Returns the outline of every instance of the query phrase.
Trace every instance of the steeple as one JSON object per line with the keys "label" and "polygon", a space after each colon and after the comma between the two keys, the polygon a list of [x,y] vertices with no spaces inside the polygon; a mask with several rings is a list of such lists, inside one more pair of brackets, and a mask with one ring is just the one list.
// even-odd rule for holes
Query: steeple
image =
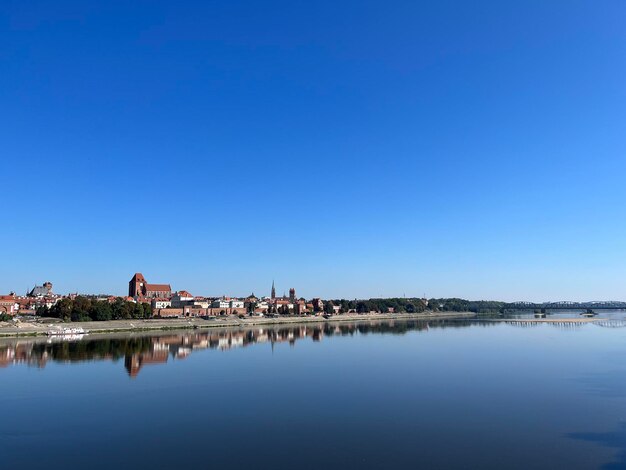
{"label": "steeple", "polygon": [[275,299],[276,297],[276,293],[274,281],[273,279],[272,284],[271,295],[271,299]]}

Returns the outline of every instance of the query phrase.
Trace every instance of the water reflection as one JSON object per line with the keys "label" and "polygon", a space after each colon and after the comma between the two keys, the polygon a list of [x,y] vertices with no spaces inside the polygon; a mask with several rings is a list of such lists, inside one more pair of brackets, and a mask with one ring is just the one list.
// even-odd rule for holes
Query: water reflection
{"label": "water reflection", "polygon": [[574,330],[579,329],[585,325],[585,323],[562,321],[539,322],[527,321],[507,321],[505,320],[501,322],[517,328],[536,328],[544,326],[548,326],[564,330]]}
{"label": "water reflection", "polygon": [[[546,318],[555,320],[562,319],[572,319],[581,318],[583,314],[586,310],[581,309],[571,310],[554,310],[548,309],[542,312],[546,315]],[[626,311],[622,310],[604,309],[596,309],[594,311],[597,317],[609,320],[626,320]],[[530,319],[535,318],[535,313],[530,310],[525,310],[521,311],[509,311],[502,315],[496,315],[501,318],[516,319]]]}
{"label": "water reflection", "polygon": [[619,450],[611,462],[605,464],[600,468],[607,469],[622,469],[626,468],[626,423],[621,423],[618,429],[612,432],[578,432],[565,434],[570,438],[589,442],[601,445],[610,448]]}
{"label": "water reflection", "polygon": [[75,337],[66,337],[15,339],[5,339],[0,342],[0,367],[6,367],[12,364],[22,364],[43,369],[49,361],[66,363],[101,360],[117,361],[123,359],[125,369],[130,377],[136,377],[144,366],[158,364],[165,364],[170,360],[181,360],[198,350],[215,349],[223,351],[265,343],[274,344],[287,343],[293,346],[297,341],[307,339],[320,342],[325,336],[341,336],[372,333],[381,334],[403,334],[409,331],[425,331],[433,327],[467,327],[473,323],[466,321],[381,321],[377,322],[347,323],[333,323],[279,327],[264,327],[235,330],[222,329],[218,330],[198,331],[182,330],[174,333],[143,335],[117,335],[79,338]]}
{"label": "water reflection", "polygon": [[[30,338],[0,339],[0,369],[16,363],[43,369],[49,361],[66,363],[101,360],[117,361],[123,359],[125,367],[130,377],[136,377],[144,366],[154,364],[166,364],[169,359],[176,360],[184,359],[195,351],[207,349],[218,349],[222,351],[264,343],[274,344],[287,343],[293,346],[298,340],[307,339],[320,342],[325,336],[343,336],[359,334],[404,334],[410,331],[426,331],[430,328],[465,328],[469,326],[489,328],[495,327],[498,323],[487,321],[458,320],[422,321],[393,320],[346,323],[329,323],[308,325],[265,327],[238,329],[215,329],[203,331],[188,330],[166,333],[125,334],[101,336],[68,335],[49,338]],[[504,321],[507,325],[519,328],[535,328],[543,326],[566,330],[583,328],[584,324],[562,322],[540,323],[525,323]],[[613,327],[625,327],[626,322],[610,321],[596,326]]]}
{"label": "water reflection", "polygon": [[[554,321],[547,323],[508,321],[497,322],[474,320],[461,320],[417,321],[405,320],[395,321],[378,321],[331,323],[308,325],[264,327],[240,329],[183,330],[167,333],[124,334],[101,336],[78,335],[56,336],[49,338],[10,338],[0,339],[0,369],[16,363],[43,369],[49,361],[68,363],[99,360],[117,361],[123,358],[126,370],[131,377],[136,377],[143,366],[153,364],[165,364],[170,359],[183,359],[195,351],[207,349],[227,350],[262,343],[288,343],[293,346],[299,340],[308,338],[313,341],[320,341],[326,336],[342,336],[360,334],[404,334],[410,331],[426,331],[430,328],[465,328],[469,326],[491,328],[502,322],[515,328],[528,328],[549,327],[564,330],[580,329],[589,324]],[[606,320],[591,323],[595,326],[609,328],[625,328],[625,320]]]}
{"label": "water reflection", "polygon": [[[494,321],[385,321],[240,328],[219,328],[64,338],[0,339],[0,365],[17,365],[0,371],[0,380],[6,382],[0,444],[3,468],[37,468],[48,462],[63,462],[71,454],[73,466],[96,468],[175,468],[182,460],[188,465],[206,467],[254,468],[270,461],[275,468],[560,468],[597,468],[610,461],[609,469],[626,463],[626,428],[620,425],[626,413],[626,378],[622,358],[626,356],[626,332],[621,322],[614,319],[603,324],[542,323],[535,325]],[[281,458],[275,459],[278,444]]]}

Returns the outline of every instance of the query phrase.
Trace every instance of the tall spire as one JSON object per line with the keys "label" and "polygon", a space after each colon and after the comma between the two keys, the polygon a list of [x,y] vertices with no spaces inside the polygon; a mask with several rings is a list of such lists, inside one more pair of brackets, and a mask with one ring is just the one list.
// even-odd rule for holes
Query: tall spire
{"label": "tall spire", "polygon": [[275,299],[276,298],[276,294],[274,280],[272,281],[271,298],[271,299]]}

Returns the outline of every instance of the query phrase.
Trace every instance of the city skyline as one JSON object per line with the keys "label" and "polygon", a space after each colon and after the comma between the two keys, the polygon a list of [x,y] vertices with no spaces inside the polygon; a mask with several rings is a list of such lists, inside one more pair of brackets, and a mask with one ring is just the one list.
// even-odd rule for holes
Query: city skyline
{"label": "city skyline", "polygon": [[100,2],[10,3],[0,15],[0,73],[2,181],[0,199],[6,220],[0,235],[5,269],[0,270],[0,292],[18,291],[49,278],[60,292],[104,292],[122,295],[127,274],[139,270],[193,292],[242,296],[267,291],[267,280],[276,279],[279,293],[294,285],[303,297],[354,298],[417,296],[532,301],[626,299],[626,191],[624,59],[626,4],[618,2],[535,2],[519,4],[489,0],[474,2],[346,2],[189,2],[185,7],[164,1],[139,4]]}
{"label": "city skyline", "polygon": [[[119,288],[115,291],[94,290],[90,291],[64,290],[56,288],[57,284],[53,285],[50,281],[36,282],[27,287],[23,292],[13,289],[6,290],[6,293],[14,293],[17,297],[44,295],[46,290],[57,295],[114,296],[122,298],[131,298],[144,297],[146,293],[140,294],[136,283],[141,282],[153,289],[169,289],[161,295],[147,295],[146,299],[165,297],[169,298],[174,294],[181,293],[195,297],[218,299],[223,298],[243,299],[253,296],[263,299],[285,298],[304,299],[311,299],[315,298],[330,300],[362,300],[382,298],[433,299],[441,298],[446,299],[458,298],[473,301],[497,301],[513,303],[547,303],[570,302],[580,303],[591,302],[622,302],[626,301],[619,298],[586,298],[582,297],[574,299],[556,298],[544,299],[465,298],[457,295],[443,296],[430,296],[425,292],[421,294],[408,294],[404,291],[401,295],[379,296],[373,295],[360,297],[338,296],[321,296],[314,293],[310,295],[301,295],[300,289],[290,284],[288,288],[277,290],[275,286],[276,282],[272,278],[271,285],[267,291],[261,290],[252,290],[242,294],[229,292],[215,293],[200,289],[198,290],[177,286],[174,282],[166,284],[154,284],[148,283],[141,272],[136,272],[129,283],[125,285],[126,289],[121,293]],[[128,286],[134,284],[134,288]],[[171,288],[172,284],[177,288]]]}

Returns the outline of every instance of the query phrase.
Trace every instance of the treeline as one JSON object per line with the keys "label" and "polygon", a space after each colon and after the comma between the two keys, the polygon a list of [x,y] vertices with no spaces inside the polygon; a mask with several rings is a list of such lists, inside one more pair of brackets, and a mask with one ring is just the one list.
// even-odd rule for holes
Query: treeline
{"label": "treeline", "polygon": [[58,318],[64,321],[72,321],[76,322],[85,321],[102,321],[122,319],[137,319],[148,318],[152,316],[152,309],[150,304],[129,302],[119,297],[113,302],[92,299],[85,297],[79,296],[74,299],[67,298],[63,298],[50,308],[42,307],[38,308],[36,314],[39,316]]}
{"label": "treeline", "polygon": [[439,299],[428,299],[429,309],[436,311],[471,312],[478,313],[498,313],[502,311],[506,304],[505,302],[495,301],[473,301],[457,298],[441,298]]}
{"label": "treeline", "polygon": [[333,305],[340,307],[340,313],[346,313],[350,311],[355,311],[358,313],[376,312],[385,313],[391,309],[395,312],[418,313],[426,310],[426,306],[423,300],[418,298],[376,298],[365,300],[353,300],[339,299],[331,301]]}
{"label": "treeline", "polygon": [[419,298],[375,298],[366,300],[348,300],[344,299],[332,300],[332,304],[341,308],[340,313],[346,313],[353,310],[359,313],[377,312],[381,313],[385,313],[392,309],[397,313],[418,313],[428,310],[432,311],[469,312],[489,314],[501,312],[506,304],[504,302],[492,301],[473,301],[456,298],[423,299]]}

